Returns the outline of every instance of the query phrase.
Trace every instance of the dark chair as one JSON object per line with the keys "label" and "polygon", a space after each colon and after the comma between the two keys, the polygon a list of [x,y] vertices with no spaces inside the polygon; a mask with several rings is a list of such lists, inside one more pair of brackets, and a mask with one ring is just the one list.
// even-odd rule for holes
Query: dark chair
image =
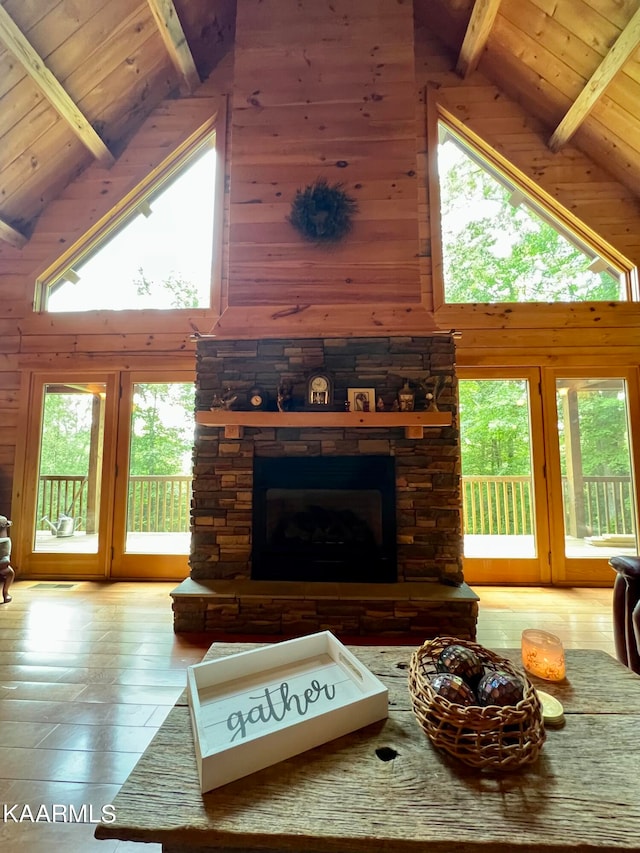
{"label": "dark chair", "polygon": [[640,674],[640,556],[613,556],[608,562],[617,573],[613,593],[613,619],[614,639],[617,658],[634,672]]}

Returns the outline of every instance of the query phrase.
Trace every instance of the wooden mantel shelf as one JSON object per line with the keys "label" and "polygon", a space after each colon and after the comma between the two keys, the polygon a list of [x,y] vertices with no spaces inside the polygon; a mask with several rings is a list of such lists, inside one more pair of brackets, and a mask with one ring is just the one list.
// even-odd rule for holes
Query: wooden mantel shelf
{"label": "wooden mantel shelf", "polygon": [[225,427],[225,438],[241,438],[243,427],[318,428],[405,428],[406,438],[423,438],[423,428],[451,426],[452,418],[451,412],[309,412],[278,412],[256,411],[246,412],[222,410],[196,411],[196,423],[206,426]]}

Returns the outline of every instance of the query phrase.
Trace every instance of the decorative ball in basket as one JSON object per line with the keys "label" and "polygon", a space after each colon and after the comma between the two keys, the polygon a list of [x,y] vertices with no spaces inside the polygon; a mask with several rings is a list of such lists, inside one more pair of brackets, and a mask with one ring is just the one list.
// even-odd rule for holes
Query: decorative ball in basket
{"label": "decorative ball in basket", "polygon": [[[412,654],[409,671],[409,688],[414,714],[433,745],[469,765],[481,769],[509,770],[534,762],[538,757],[545,739],[541,705],[535,689],[524,672],[520,671],[508,660],[473,642],[451,637],[439,637],[426,642]],[[469,704],[469,692],[476,698],[476,704]]]}

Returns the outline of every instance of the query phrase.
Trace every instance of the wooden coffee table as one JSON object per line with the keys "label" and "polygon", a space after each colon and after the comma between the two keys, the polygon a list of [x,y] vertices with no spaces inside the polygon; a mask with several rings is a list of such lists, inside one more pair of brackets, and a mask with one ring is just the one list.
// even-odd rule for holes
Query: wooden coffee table
{"label": "wooden coffee table", "polygon": [[[640,678],[602,651],[567,650],[567,682],[556,684],[532,679],[537,686],[563,701],[567,725],[561,730],[549,730],[540,758],[534,765],[505,773],[480,772],[436,752],[412,715],[407,685],[407,668],[413,647],[350,647],[357,657],[389,687],[389,718],[205,794],[199,790],[188,704],[184,693],[115,799],[116,822],[97,826],[96,838],[161,843],[164,853],[243,851],[308,851],[312,853],[427,853],[594,853],[598,851],[640,851],[640,776],[638,772],[640,719]],[[244,650],[251,646],[219,643],[210,648],[207,659]],[[516,651],[504,653],[519,664],[521,655]]]}

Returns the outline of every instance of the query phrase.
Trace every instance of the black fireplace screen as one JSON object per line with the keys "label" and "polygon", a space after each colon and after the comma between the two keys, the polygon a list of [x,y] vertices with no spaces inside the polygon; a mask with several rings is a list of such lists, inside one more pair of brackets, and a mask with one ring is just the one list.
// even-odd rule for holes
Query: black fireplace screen
{"label": "black fireplace screen", "polygon": [[358,457],[256,458],[254,463],[252,579],[312,581],[391,582],[396,580],[395,472],[393,457],[357,456]]}

